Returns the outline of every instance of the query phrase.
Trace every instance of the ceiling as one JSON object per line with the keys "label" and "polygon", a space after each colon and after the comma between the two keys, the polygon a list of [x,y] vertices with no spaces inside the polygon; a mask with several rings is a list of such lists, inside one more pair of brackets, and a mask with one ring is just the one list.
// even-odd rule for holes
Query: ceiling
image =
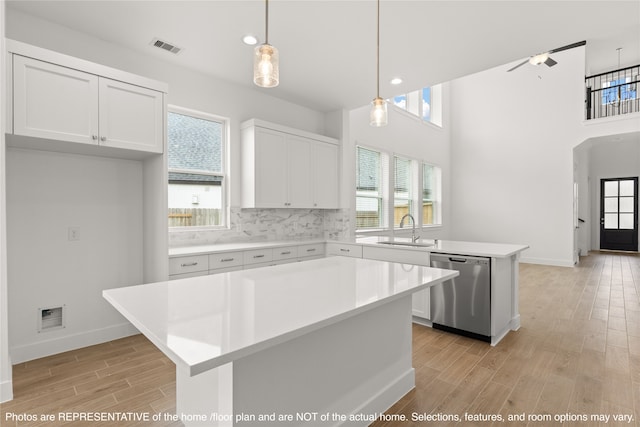
{"label": "ceiling", "polygon": [[[273,0],[269,2],[269,42],[280,50],[280,84],[277,88],[261,89],[252,85],[252,47],[244,45],[240,39],[250,32],[264,41],[265,2],[259,0],[163,1],[23,0],[6,2],[8,11],[19,10],[133,50],[250,87],[319,111],[357,108],[368,103],[376,96],[376,2],[372,0]],[[618,68],[618,47],[621,66],[640,64],[640,1],[589,0],[479,1],[381,0],[380,68],[382,97],[389,97],[505,64],[521,61],[529,56],[586,39],[586,75]],[[185,49],[177,55],[152,47],[149,43],[156,37]],[[402,77],[403,83],[395,87],[389,83],[392,77]]]}

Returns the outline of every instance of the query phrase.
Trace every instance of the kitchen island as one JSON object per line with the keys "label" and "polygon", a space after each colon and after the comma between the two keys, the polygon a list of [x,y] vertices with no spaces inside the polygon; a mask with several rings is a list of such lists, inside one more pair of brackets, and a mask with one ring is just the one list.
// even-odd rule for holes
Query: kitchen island
{"label": "kitchen island", "polygon": [[176,364],[177,384],[177,414],[185,425],[229,426],[276,425],[332,426],[337,425],[366,426],[414,387],[414,372],[411,362],[411,297],[413,293],[455,277],[458,272],[382,261],[341,257],[331,257],[296,263],[106,290],[102,295]]}

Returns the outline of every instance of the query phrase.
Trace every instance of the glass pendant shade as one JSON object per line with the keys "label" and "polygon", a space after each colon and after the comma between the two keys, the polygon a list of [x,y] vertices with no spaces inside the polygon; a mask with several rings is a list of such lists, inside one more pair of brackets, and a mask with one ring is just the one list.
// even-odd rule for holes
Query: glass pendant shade
{"label": "glass pendant shade", "polygon": [[279,61],[277,48],[265,43],[256,47],[254,51],[254,83],[258,86],[267,88],[279,86]]}
{"label": "glass pendant shade", "polygon": [[370,114],[370,125],[372,126],[379,127],[387,125],[387,105],[385,100],[377,96],[372,102],[371,106],[372,106]]}

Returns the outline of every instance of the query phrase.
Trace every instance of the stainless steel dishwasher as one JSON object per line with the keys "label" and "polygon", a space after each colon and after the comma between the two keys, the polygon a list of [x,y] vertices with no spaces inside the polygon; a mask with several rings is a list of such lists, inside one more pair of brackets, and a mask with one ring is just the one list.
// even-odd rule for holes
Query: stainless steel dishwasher
{"label": "stainless steel dishwasher", "polygon": [[491,297],[490,274],[490,258],[431,253],[431,266],[434,267],[459,271],[460,275],[441,284],[431,287],[430,300],[431,317],[433,328],[456,333],[485,341],[491,343]]}

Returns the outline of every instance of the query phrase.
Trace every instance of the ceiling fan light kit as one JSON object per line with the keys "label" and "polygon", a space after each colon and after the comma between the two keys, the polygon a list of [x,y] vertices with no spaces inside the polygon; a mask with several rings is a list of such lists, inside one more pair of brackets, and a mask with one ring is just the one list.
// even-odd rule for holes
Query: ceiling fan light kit
{"label": "ceiling fan light kit", "polygon": [[570,49],[577,47],[586,45],[586,41],[581,41],[575,43],[550,50],[550,51],[538,54],[532,56],[526,60],[516,65],[506,72],[510,72],[520,67],[528,62],[532,65],[539,65],[544,64],[551,67],[557,64],[557,62],[549,56],[554,53]]}
{"label": "ceiling fan light kit", "polygon": [[253,80],[256,85],[262,87],[269,88],[278,86],[279,82],[279,54],[277,49],[268,43],[268,19],[269,7],[268,0],[265,0],[265,42],[254,49],[254,63],[253,72],[254,76]]}

